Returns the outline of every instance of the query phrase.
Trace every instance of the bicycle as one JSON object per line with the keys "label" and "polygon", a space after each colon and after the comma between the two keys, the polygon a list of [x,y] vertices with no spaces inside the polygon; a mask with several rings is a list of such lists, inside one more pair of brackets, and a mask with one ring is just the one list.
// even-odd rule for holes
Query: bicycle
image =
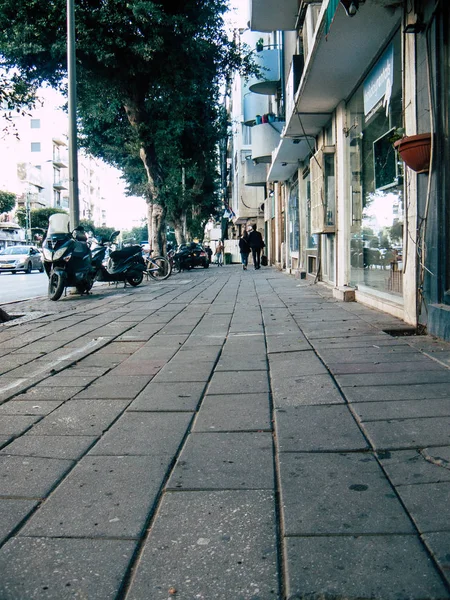
{"label": "bicycle", "polygon": [[144,261],[146,265],[146,270],[147,280],[150,277],[155,280],[165,280],[171,275],[172,271],[172,266],[167,258],[161,256],[151,257],[152,250],[150,252],[143,255]]}

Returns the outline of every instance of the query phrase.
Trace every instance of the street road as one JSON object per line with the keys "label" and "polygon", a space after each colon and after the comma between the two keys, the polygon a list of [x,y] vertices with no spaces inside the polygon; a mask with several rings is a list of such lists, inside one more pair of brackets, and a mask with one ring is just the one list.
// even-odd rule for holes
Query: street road
{"label": "street road", "polygon": [[34,271],[30,274],[19,273],[14,275],[4,273],[0,274],[0,305],[9,302],[47,295],[48,279],[46,274]]}

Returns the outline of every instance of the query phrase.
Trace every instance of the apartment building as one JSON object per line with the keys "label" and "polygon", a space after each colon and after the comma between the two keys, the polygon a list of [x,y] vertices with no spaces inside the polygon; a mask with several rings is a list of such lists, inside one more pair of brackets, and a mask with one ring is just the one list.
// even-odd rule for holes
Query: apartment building
{"label": "apartment building", "polygon": [[[262,69],[255,81],[241,83],[241,112],[234,108],[231,115],[251,130],[243,147],[238,135],[232,138],[241,154],[233,153],[233,165],[260,167],[258,208],[263,210],[264,230],[271,263],[301,278],[309,278],[330,286],[338,300],[360,302],[396,316],[439,337],[450,339],[450,223],[449,176],[446,168],[449,150],[449,48],[450,14],[449,3],[433,0],[250,0],[249,28],[256,41],[253,52]],[[230,178],[232,203],[239,209],[242,196],[234,169]],[[266,113],[256,112],[257,102],[265,102]]]}

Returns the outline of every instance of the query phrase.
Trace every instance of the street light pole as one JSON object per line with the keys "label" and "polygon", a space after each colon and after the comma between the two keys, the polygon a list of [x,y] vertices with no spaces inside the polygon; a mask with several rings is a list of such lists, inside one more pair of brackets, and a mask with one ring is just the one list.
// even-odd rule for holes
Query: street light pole
{"label": "street light pole", "polygon": [[69,127],[69,203],[70,221],[72,229],[76,228],[79,224],[79,205],[78,182],[77,140],[77,130],[76,77],[75,30],[74,0],[67,0],[67,57],[68,79],[68,105]]}

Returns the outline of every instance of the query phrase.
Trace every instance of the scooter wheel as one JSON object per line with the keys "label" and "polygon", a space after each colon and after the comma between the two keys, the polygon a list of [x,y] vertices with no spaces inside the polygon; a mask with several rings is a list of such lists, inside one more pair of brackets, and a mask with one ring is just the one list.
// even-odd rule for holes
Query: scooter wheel
{"label": "scooter wheel", "polygon": [[130,276],[126,277],[126,281],[132,286],[136,287],[137,286],[143,281],[143,277],[144,277],[143,273],[139,273],[139,274],[134,276]]}
{"label": "scooter wheel", "polygon": [[53,301],[57,301],[61,296],[64,289],[64,285],[65,281],[63,276],[59,273],[52,271],[49,276],[48,293],[49,299]]}

